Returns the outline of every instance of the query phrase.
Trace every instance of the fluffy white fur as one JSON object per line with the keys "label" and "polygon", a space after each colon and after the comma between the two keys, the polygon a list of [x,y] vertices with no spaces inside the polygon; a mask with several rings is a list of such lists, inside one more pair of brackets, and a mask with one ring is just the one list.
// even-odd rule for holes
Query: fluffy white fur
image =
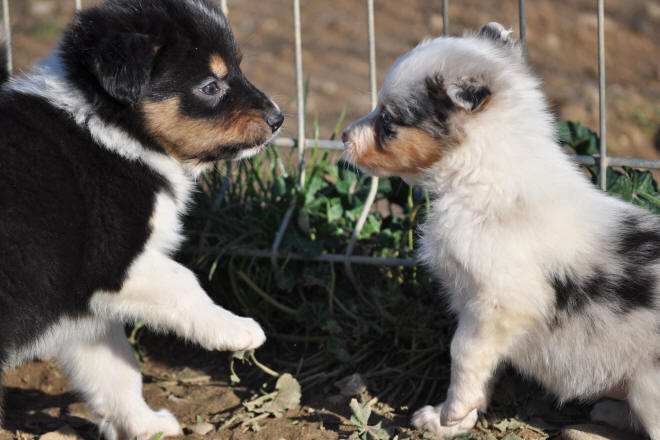
{"label": "fluffy white fur", "polygon": [[[451,343],[451,383],[445,401],[437,406],[425,406],[412,416],[415,427],[449,437],[468,431],[477,420],[477,409],[485,411],[496,366],[507,360],[525,374],[537,379],[563,401],[570,399],[591,400],[620,391],[652,440],[660,440],[660,294],[656,280],[652,305],[623,312],[611,301],[590,301],[583,309],[567,313],[558,310],[556,294],[548,280],[549,273],[561,278],[588,273],[595,267],[613,274],[622,274],[624,263],[613,249],[623,229],[624,218],[634,218],[650,229],[660,232],[660,222],[642,209],[608,196],[593,186],[557,144],[553,121],[538,82],[528,69],[506,30],[498,24],[490,24],[494,39],[476,35],[427,41],[402,57],[391,67],[379,96],[379,102],[400,98],[410,101],[426,77],[443,77],[447,94],[458,109],[449,116],[450,130],[459,134],[460,144],[448,148],[441,160],[415,174],[402,177],[428,190],[433,200],[422,233],[421,260],[444,282],[452,311],[458,316],[458,327]],[[467,81],[487,85],[491,94],[482,111],[471,112],[457,89]],[[366,139],[373,139],[373,127],[356,122],[347,132],[348,157],[357,156]],[[604,420],[608,407],[595,408],[595,419]],[[645,270],[660,275],[659,258]]]}
{"label": "fluffy white fur", "polygon": [[203,169],[188,168],[172,158],[146,148],[122,130],[105,122],[95,114],[91,105],[62,78],[57,57],[53,56],[37,71],[20,80],[12,80],[8,87],[45,98],[53,105],[68,112],[79,125],[89,131],[96,141],[109,150],[130,160],[142,161],[168,180],[174,193],[164,192],[157,196],[155,209],[151,219],[152,233],[141,255],[133,262],[120,292],[97,292],[90,302],[92,317],[78,320],[65,319],[55,325],[32,345],[10,355],[9,367],[34,358],[55,357],[67,373],[74,389],[80,392],[100,420],[101,433],[109,440],[129,438],[150,439],[161,431],[166,436],[181,434],[181,430],[175,418],[166,410],[152,411],[143,400],[141,376],[135,359],[123,330],[123,323],[142,320],[153,329],[173,332],[210,350],[244,350],[258,348],[265,340],[264,332],[254,320],[237,316],[214,303],[203,290],[192,272],[169,257],[182,241],[180,216],[185,212],[196,177]]}

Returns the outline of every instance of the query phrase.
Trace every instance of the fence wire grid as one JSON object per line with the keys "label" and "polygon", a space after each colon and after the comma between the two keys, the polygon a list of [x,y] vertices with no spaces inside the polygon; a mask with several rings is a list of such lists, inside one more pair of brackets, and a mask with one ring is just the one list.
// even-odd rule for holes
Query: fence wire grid
{"label": "fence wire grid", "polygon": [[[372,176],[368,195],[344,254],[323,254],[312,258],[294,253],[281,253],[280,246],[296,206],[296,198],[293,199],[283,218],[272,246],[270,250],[248,249],[240,249],[233,251],[235,255],[270,259],[272,268],[276,273],[279,267],[278,260],[285,259],[336,263],[343,263],[347,274],[352,283],[357,286],[352,268],[353,264],[383,265],[392,266],[413,266],[417,265],[416,260],[353,255],[355,246],[368,214],[373,206],[378,186],[378,178]],[[600,154],[597,156],[586,156],[572,155],[573,160],[582,165],[600,166],[600,186],[605,191],[607,183],[605,170],[610,166],[626,166],[645,169],[660,169],[660,160],[613,157],[607,156],[605,48],[605,33],[604,0],[598,0],[596,9],[597,21],[598,53],[599,115]],[[292,0],[295,61],[298,138],[278,137],[271,142],[273,146],[285,148],[297,148],[297,162],[299,185],[305,182],[304,153],[306,148],[315,148],[334,150],[343,150],[343,144],[338,141],[309,139],[305,137],[304,80],[302,59],[301,4],[300,0]],[[367,11],[367,36],[371,106],[375,109],[377,102],[376,49],[374,0],[364,0]],[[12,52],[9,7],[10,0],[2,0],[3,21],[8,54],[7,63],[8,71],[12,72]],[[520,43],[525,57],[528,51],[526,41],[525,0],[518,0],[518,14]],[[442,0],[443,35],[448,37],[450,28],[449,17],[449,0]],[[219,197],[214,205],[216,210],[222,202],[222,198],[228,186],[231,173],[231,165],[227,162],[227,176]],[[228,0],[216,0],[225,14],[229,13]],[[82,0],[73,0],[75,9],[79,10],[83,7]]]}

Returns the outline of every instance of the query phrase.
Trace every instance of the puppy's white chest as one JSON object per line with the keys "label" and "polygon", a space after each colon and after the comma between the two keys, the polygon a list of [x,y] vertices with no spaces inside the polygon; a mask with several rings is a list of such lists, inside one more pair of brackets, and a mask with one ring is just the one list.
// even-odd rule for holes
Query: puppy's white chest
{"label": "puppy's white chest", "polygon": [[177,250],[183,241],[182,226],[180,218],[182,214],[182,210],[171,195],[166,192],[161,192],[157,194],[153,212],[149,222],[151,234],[145,246],[146,249],[156,250],[167,255]]}

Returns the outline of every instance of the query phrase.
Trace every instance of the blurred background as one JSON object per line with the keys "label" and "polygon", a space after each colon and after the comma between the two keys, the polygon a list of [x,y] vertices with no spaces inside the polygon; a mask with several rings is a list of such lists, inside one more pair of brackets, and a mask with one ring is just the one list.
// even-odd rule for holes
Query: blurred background
{"label": "blurred background", "polygon": [[[653,0],[609,0],[605,2],[606,22],[605,30],[608,104],[608,153],[617,156],[630,156],[660,159],[660,2]],[[344,106],[348,109],[346,121],[351,121],[370,110],[366,33],[366,8],[363,2],[352,0],[321,1],[305,0],[301,3],[304,71],[310,85],[308,100],[309,120],[318,114],[321,139],[329,137]],[[578,121],[595,130],[598,126],[596,2],[592,0],[538,0],[528,3],[526,10],[529,61],[542,80],[552,108],[560,119]],[[272,96],[289,116],[282,135],[296,137],[295,81],[291,0],[229,0],[229,17],[244,55],[243,67],[250,79]],[[424,0],[394,1],[375,1],[379,85],[392,62],[423,39],[442,35],[442,2]],[[73,14],[73,0],[10,0],[10,14],[13,28],[15,68],[19,71],[26,71],[53,47]],[[450,34],[458,35],[493,20],[513,28],[518,33],[518,1],[463,0],[449,2]],[[83,6],[90,6],[99,0],[83,0]],[[313,136],[312,124],[308,124],[308,136]]]}

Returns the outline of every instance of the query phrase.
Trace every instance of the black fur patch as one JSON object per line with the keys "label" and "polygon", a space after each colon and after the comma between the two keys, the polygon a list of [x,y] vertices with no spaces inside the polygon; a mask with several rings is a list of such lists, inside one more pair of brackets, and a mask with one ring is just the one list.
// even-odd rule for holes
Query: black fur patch
{"label": "black fur patch", "polygon": [[8,60],[7,47],[4,41],[0,38],[0,87],[9,79],[9,73],[7,63]]}
{"label": "black fur patch", "polygon": [[447,134],[446,122],[450,114],[456,107],[454,103],[447,94],[442,76],[437,75],[435,76],[426,78],[425,81],[426,90],[428,95],[435,119],[441,127],[444,134]]}
{"label": "black fur patch", "polygon": [[[88,67],[94,74],[105,91],[113,98],[125,104],[133,105],[137,104],[147,91],[152,68],[152,64],[156,54],[153,38],[147,35],[134,33],[118,34],[111,33],[102,41],[97,42],[97,46],[94,51],[94,55],[90,57]],[[132,58],[127,60],[127,53]]]}
{"label": "black fur patch", "polygon": [[476,37],[488,39],[498,42],[505,42],[509,39],[502,38],[502,28],[498,24],[492,23],[487,23],[478,29],[476,33]]}
{"label": "black fur patch", "polygon": [[491,90],[487,86],[481,85],[470,84],[464,86],[458,94],[458,98],[465,102],[470,103],[471,107],[467,110],[472,111],[478,108],[491,94]]}
{"label": "black fur patch", "polygon": [[555,274],[551,275],[548,280],[555,292],[558,311],[578,313],[591,302],[595,302],[607,305],[617,312],[627,312],[635,309],[653,306],[656,295],[660,295],[660,281],[652,266],[660,263],[660,225],[649,213],[646,223],[638,217],[631,216],[622,221],[621,226],[622,231],[616,246],[616,255],[611,256],[620,262],[622,270],[616,273],[606,273],[602,268],[594,268],[591,273],[585,276],[567,275],[561,277]]}
{"label": "black fur patch", "polygon": [[515,40],[509,36],[509,32],[499,23],[492,22],[486,24],[479,28],[475,35],[479,38],[490,40],[500,46],[504,46],[513,47],[515,44]]}
{"label": "black fur patch", "polygon": [[0,186],[0,357],[33,340],[49,326],[65,316],[75,317],[86,314],[90,296],[97,290],[116,291],[120,289],[129,265],[142,250],[150,234],[149,220],[153,211],[156,194],[166,188],[165,179],[140,162],[126,160],[100,146],[66,114],[39,98],[4,90],[0,96]]}

